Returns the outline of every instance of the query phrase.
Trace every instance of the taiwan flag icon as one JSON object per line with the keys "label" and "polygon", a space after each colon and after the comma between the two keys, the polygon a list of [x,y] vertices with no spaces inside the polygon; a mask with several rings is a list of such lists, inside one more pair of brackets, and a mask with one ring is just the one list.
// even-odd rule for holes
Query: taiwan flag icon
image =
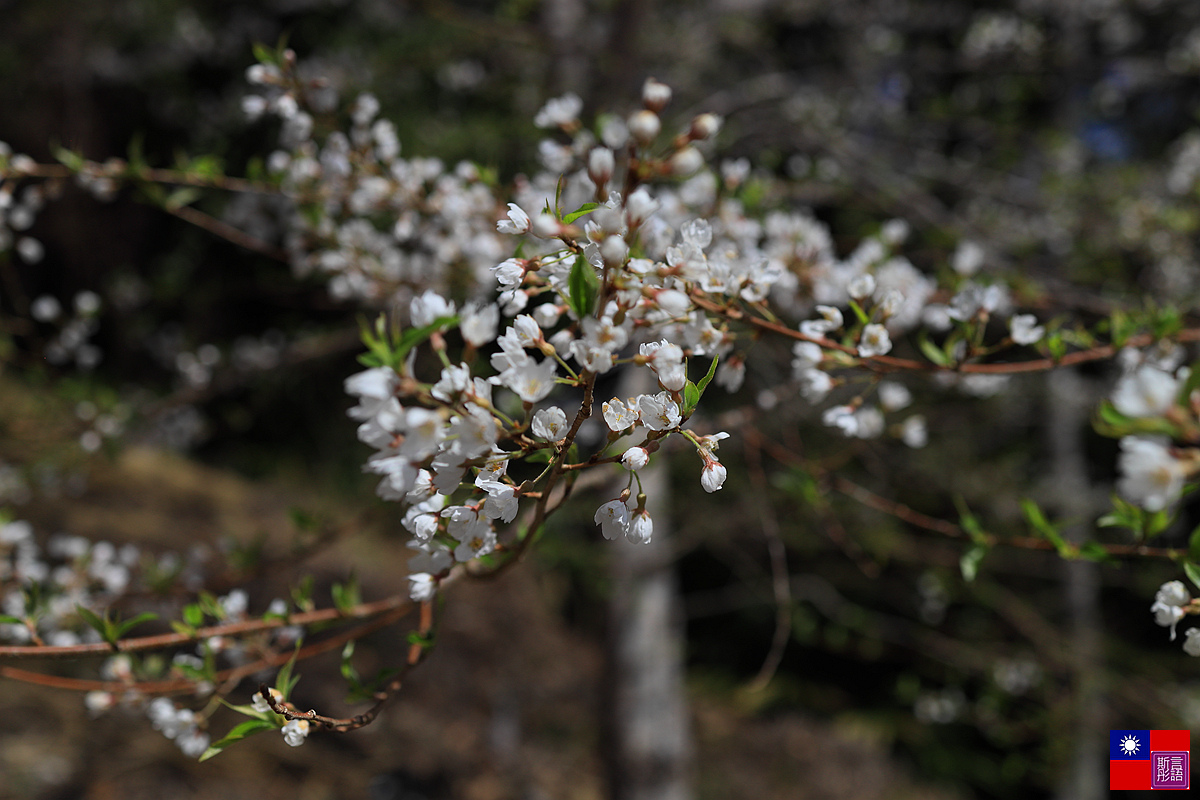
{"label": "taiwan flag icon", "polygon": [[1190,785],[1190,730],[1110,730],[1110,790],[1188,789]]}

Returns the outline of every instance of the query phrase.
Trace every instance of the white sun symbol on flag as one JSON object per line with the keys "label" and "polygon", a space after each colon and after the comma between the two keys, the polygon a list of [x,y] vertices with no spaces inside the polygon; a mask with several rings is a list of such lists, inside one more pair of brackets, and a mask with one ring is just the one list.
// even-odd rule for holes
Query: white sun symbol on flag
{"label": "white sun symbol on flag", "polygon": [[1136,754],[1139,749],[1139,742],[1137,738],[1132,736],[1126,736],[1120,743],[1120,747],[1125,754],[1129,755]]}

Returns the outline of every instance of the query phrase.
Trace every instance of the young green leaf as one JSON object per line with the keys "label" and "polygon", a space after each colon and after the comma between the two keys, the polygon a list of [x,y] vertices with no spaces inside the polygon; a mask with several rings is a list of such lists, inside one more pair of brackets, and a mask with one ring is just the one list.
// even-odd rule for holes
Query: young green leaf
{"label": "young green leaf", "polygon": [[921,351],[929,361],[938,366],[946,367],[952,365],[952,359],[940,348],[925,336],[921,336],[917,342]]}
{"label": "young green leaf", "polygon": [[211,745],[200,757],[199,761],[203,762],[217,755],[229,746],[251,735],[270,729],[276,729],[280,727],[273,722],[259,719],[251,719],[243,722],[234,727],[225,737]]}
{"label": "young green leaf", "polygon": [[113,629],[116,639],[120,639],[133,628],[144,622],[158,619],[158,615],[149,612],[145,612],[127,620],[113,623]]}
{"label": "young green leaf", "polygon": [[578,318],[582,320],[588,317],[592,312],[599,290],[599,281],[594,267],[582,256],[577,256],[568,278],[569,303]]}
{"label": "young green leaf", "polygon": [[599,207],[599,203],[589,202],[584,204],[575,211],[565,215],[561,220],[566,224],[570,224],[586,214],[589,213]]}
{"label": "young green leaf", "polygon": [[301,643],[298,641],[295,647],[295,651],[291,659],[289,659],[279,671],[277,675],[275,688],[282,694],[285,700],[290,699],[292,690],[298,681],[300,676],[292,674],[300,648]]}
{"label": "young green leaf", "polygon": [[1184,562],[1183,566],[1185,573],[1191,582],[1200,589],[1200,570],[1195,563],[1189,560]]}

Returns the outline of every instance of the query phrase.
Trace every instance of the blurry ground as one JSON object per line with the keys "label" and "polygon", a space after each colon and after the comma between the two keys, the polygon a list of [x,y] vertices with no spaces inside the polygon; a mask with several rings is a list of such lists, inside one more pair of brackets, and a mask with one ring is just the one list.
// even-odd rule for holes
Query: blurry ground
{"label": "blurry ground", "polygon": [[[9,682],[0,685],[0,800],[12,798],[210,798],[254,800],[328,798],[500,800],[504,798],[591,800],[604,797],[596,707],[603,660],[599,640],[568,628],[557,614],[553,585],[531,563],[490,584],[459,584],[449,594],[438,647],[377,724],[350,735],[315,735],[301,748],[288,748],[277,734],[261,734],[203,764],[187,759],[140,715],[121,711],[90,721],[78,695]],[[252,484],[178,457],[132,448],[116,461],[93,468],[83,492],[70,500],[32,503],[21,510],[42,536],[60,530],[121,542],[131,540],[162,549],[180,549],[223,533],[249,538],[264,532],[275,542],[288,534],[287,511],[302,490]],[[953,797],[914,782],[879,743],[853,738],[826,722],[787,713],[761,719],[727,698],[696,688],[692,699],[697,749],[697,798],[804,799]],[[374,535],[341,544],[314,566],[329,579],[344,578],[351,562],[357,566],[368,601],[394,592],[401,584],[402,543]],[[301,664],[296,703],[332,714],[343,713],[336,661],[319,659]],[[360,672],[370,674],[402,646],[403,628],[375,636],[357,653]],[[260,609],[282,587],[251,586],[252,610]],[[232,712],[218,712],[213,721],[214,739],[238,721]]]}

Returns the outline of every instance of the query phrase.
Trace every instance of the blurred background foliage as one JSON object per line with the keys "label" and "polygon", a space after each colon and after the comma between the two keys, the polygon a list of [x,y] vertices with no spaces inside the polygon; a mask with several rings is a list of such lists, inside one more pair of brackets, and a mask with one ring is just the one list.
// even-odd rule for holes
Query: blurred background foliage
{"label": "blurred background foliage", "polygon": [[[240,107],[253,44],[283,41],[345,93],[372,90],[398,129],[404,153],[474,160],[507,181],[536,165],[533,114],[546,98],[575,90],[589,111],[628,111],[647,75],[671,84],[678,121],[705,109],[726,115],[720,154],[751,159],[758,174],[789,177],[788,197],[763,196],[762,204],[810,208],[833,228],[841,254],[895,216],[913,225],[905,252],[922,271],[946,274],[961,240],[984,247],[984,273],[1016,280],[1018,302],[1047,319],[1065,313],[1096,321],[1116,306],[1168,301],[1194,312],[1200,279],[1196,264],[1200,7],[1186,0],[998,0],[986,3],[877,0],[513,0],[505,2],[346,0],[103,0],[0,0],[0,140],[45,162],[61,144],[100,161],[138,147],[150,164],[165,167],[205,155],[231,175],[244,174],[274,146],[270,123],[246,123]],[[747,386],[708,412],[712,426],[747,405],[759,435],[735,434],[722,451],[731,478],[719,496],[700,497],[695,464],[682,459],[673,478],[677,562],[687,615],[688,659],[702,755],[714,742],[713,708],[760,728],[796,714],[829,726],[803,749],[849,740],[896,758],[924,782],[965,797],[1091,797],[1106,789],[1098,740],[1108,728],[1194,728],[1200,721],[1200,689],[1191,663],[1145,613],[1159,583],[1179,577],[1169,564],[1066,564],[1049,553],[997,548],[969,584],[959,573],[964,545],[852,499],[831,475],[950,523],[968,508],[998,535],[1025,535],[1019,500],[1030,495],[1087,529],[1110,492],[1115,445],[1091,433],[1087,410],[1059,414],[1066,397],[1098,400],[1112,381],[1106,366],[1080,372],[1066,392],[1044,376],[1019,378],[991,397],[966,397],[929,384],[908,384],[929,417],[929,446],[913,451],[891,442],[847,442],[819,426],[810,410],[770,402],[782,355],[765,342],[749,358]],[[340,381],[356,367],[358,309],[329,299],[320,283],[166,215],[128,190],[106,205],[69,188],[44,209],[31,233],[46,245],[41,263],[2,259],[3,370],[0,374],[0,499],[17,515],[55,524],[129,446],[169,447],[206,466],[340,504],[376,507],[380,530],[395,529],[396,509],[380,509],[363,477]],[[577,635],[598,636],[607,584],[595,563],[604,556],[584,506],[556,521],[537,558],[556,610]],[[85,290],[103,299],[94,338],[103,356],[94,370],[45,361],[59,328],[29,317],[34,298],[49,294],[67,307]],[[768,688],[750,693],[779,621],[763,530],[777,531],[790,563],[789,645]],[[214,191],[197,204],[270,242],[280,231],[269,207]],[[733,779],[699,758],[697,797],[742,796]],[[77,444],[107,414],[122,432],[89,457]],[[1193,502],[1161,542],[1179,546],[1197,520]]]}

